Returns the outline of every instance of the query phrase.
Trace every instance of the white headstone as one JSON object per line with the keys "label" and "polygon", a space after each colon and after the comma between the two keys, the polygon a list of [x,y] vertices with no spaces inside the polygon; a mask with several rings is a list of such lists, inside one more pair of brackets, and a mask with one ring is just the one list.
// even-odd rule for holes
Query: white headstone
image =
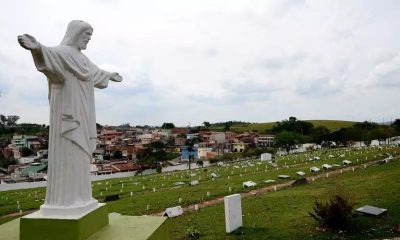
{"label": "white headstone", "polygon": [[200,184],[199,183],[199,181],[198,180],[195,180],[191,181],[190,185],[193,186]]}
{"label": "white headstone", "polygon": [[183,214],[183,210],[181,206],[175,206],[177,207],[168,208],[165,210],[164,215],[165,216],[167,216],[171,218],[171,217],[175,217],[179,216]]}
{"label": "white headstone", "polygon": [[241,199],[241,195],[239,194],[236,194],[224,197],[225,216],[226,232],[230,233],[243,226],[242,218]]}

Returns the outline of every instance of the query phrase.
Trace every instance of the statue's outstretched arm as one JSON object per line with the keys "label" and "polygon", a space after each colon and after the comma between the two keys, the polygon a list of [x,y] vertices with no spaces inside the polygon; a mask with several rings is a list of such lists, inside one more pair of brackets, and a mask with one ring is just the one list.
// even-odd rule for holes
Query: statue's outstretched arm
{"label": "statue's outstretched arm", "polygon": [[31,51],[35,51],[40,50],[40,44],[33,36],[26,34],[22,34],[24,35],[20,35],[17,37],[18,39],[19,44],[24,48]]}
{"label": "statue's outstretched arm", "polygon": [[122,76],[117,73],[118,72],[113,72],[112,74],[111,72],[110,80],[116,82],[121,82],[123,80]]}

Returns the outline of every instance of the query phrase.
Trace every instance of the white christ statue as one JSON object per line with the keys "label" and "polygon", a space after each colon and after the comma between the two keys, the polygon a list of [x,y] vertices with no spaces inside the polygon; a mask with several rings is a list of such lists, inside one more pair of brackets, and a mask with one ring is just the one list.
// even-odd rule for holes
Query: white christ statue
{"label": "white christ statue", "polygon": [[66,33],[60,45],[55,47],[47,47],[41,44],[33,37],[27,34],[18,36],[18,42],[24,48],[31,51],[37,70],[45,74],[47,78],[49,87],[50,122],[49,139],[48,170],[46,195],[44,204],[40,208],[40,213],[45,216],[63,216],[84,214],[98,207],[98,201],[93,198],[90,177],[90,161],[96,146],[96,130],[94,88],[106,88],[109,81],[122,82],[122,77],[117,73],[111,73],[100,69],[87,58],[80,50],[85,50],[93,32],[91,25],[83,21],[74,20],[69,23]]}

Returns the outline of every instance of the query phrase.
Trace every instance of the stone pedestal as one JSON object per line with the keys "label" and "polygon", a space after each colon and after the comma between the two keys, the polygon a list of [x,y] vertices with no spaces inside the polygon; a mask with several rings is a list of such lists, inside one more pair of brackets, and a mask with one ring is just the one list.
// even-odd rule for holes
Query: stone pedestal
{"label": "stone pedestal", "polygon": [[[112,239],[125,240],[169,240],[168,226],[166,223],[167,217],[145,216],[127,216],[115,214],[108,214],[105,206],[79,220],[74,220],[70,223],[66,219],[58,221],[53,219],[33,220],[26,217],[13,220],[0,226],[0,239],[15,240],[24,239],[37,240],[35,239],[46,240],[62,240],[66,239],[71,240],[75,239],[96,240],[108,240]],[[104,212],[108,215],[109,224],[96,231],[92,234],[88,232],[93,230],[96,225],[104,216]],[[79,238],[74,238],[77,233]]]}
{"label": "stone pedestal", "polygon": [[61,216],[57,217],[57,215],[49,216],[44,215],[39,211],[20,218],[20,240],[73,240],[82,240],[86,239],[93,234],[109,224],[108,211],[105,204],[98,204],[98,206],[92,211],[86,214],[66,217]]}

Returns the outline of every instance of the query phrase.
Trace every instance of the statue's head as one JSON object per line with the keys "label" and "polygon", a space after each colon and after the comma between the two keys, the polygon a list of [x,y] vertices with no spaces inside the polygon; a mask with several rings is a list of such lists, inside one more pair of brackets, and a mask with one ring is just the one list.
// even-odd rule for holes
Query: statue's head
{"label": "statue's head", "polygon": [[79,49],[80,50],[85,50],[89,41],[91,38],[93,31],[93,29],[91,25],[83,21],[79,20],[72,20],[68,25],[66,33],[61,43],[61,45],[66,45],[75,47]]}

